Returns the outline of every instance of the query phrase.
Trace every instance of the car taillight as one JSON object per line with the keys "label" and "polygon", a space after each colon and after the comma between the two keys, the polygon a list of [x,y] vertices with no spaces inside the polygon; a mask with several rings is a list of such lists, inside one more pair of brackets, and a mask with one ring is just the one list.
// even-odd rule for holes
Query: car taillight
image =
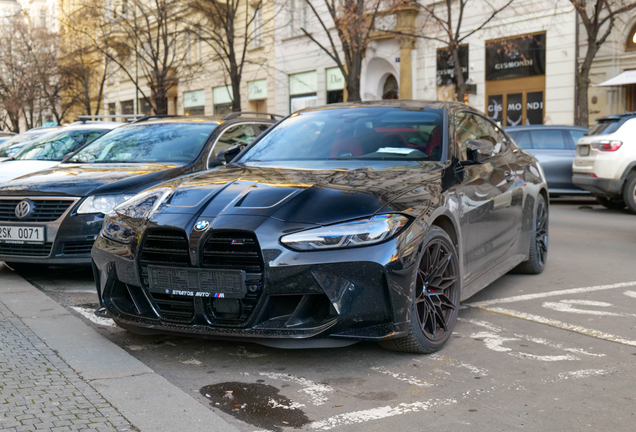
{"label": "car taillight", "polygon": [[592,143],[592,147],[600,151],[607,151],[611,152],[616,151],[623,145],[622,141],[614,140],[603,140],[601,141],[596,141]]}

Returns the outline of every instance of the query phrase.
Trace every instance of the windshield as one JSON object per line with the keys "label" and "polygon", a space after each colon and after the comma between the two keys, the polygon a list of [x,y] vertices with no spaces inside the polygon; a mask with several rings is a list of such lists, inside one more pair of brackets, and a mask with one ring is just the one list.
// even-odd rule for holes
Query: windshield
{"label": "windshield", "polygon": [[288,118],[272,129],[268,134],[241,157],[240,162],[351,159],[376,160],[417,160],[440,161],[442,151],[443,110],[423,109],[413,110],[394,107],[374,107],[372,108],[348,108],[301,112]]}
{"label": "windshield", "polygon": [[97,163],[111,163],[115,162],[128,163],[181,162],[189,162],[197,155],[217,125],[209,123],[200,124],[184,123],[159,123],[157,124],[143,124],[120,127],[97,139],[74,155],[68,162]]}
{"label": "windshield", "polygon": [[43,130],[38,132],[26,133],[17,135],[8,140],[7,140],[0,144],[0,157],[11,157],[21,150],[25,146],[29,144],[38,138],[46,134],[51,132],[51,130]]}
{"label": "windshield", "polygon": [[24,147],[19,153],[15,155],[15,159],[20,160],[36,160],[61,161],[66,155],[75,151],[91,140],[103,134],[105,129],[94,130],[82,130],[60,131],[54,132],[41,137]]}

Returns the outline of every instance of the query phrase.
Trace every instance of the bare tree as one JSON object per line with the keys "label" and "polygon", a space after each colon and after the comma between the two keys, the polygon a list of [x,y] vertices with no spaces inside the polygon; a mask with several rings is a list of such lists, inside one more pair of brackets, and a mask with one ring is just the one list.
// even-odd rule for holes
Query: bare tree
{"label": "bare tree", "polygon": [[[318,36],[313,34],[307,26],[303,26],[300,30],[336,63],[344,77],[347,94],[347,101],[361,101],[360,77],[362,69],[362,62],[373,31],[375,19],[381,7],[386,8],[391,3],[383,0],[323,0],[328,12],[328,17],[324,18],[320,11],[319,0],[304,0],[319,24],[322,33],[327,40],[323,43]],[[338,38],[337,42],[331,31],[332,23]]]}
{"label": "bare tree", "polygon": [[168,96],[178,83],[192,76],[194,68],[186,63],[187,51],[185,47],[186,32],[182,21],[188,12],[188,4],[182,0],[127,0],[121,3],[99,2],[82,6],[92,10],[91,14],[96,17],[102,17],[93,24],[99,26],[99,30],[85,28],[79,25],[73,26],[73,31],[84,34],[94,47],[121,70],[124,75],[135,85],[137,90],[148,103],[155,114],[168,114]]}
{"label": "bare tree", "polygon": [[[247,55],[248,50],[263,47],[265,35],[265,30],[276,14],[275,10],[266,21],[264,17],[264,4],[263,0],[252,2],[248,0],[229,0],[225,1],[213,0],[195,0],[192,4],[192,8],[199,13],[190,23],[192,33],[203,42],[210,47],[214,58],[220,61],[224,73],[229,79],[232,90],[232,111],[241,111],[241,96],[240,91],[244,67],[249,61]],[[261,64],[266,63],[268,58],[263,54],[257,63]]]}
{"label": "bare tree", "polygon": [[606,41],[614,28],[618,17],[636,8],[636,2],[623,0],[594,0],[590,3],[586,0],[570,0],[574,6],[586,31],[587,47],[584,59],[577,68],[576,81],[576,96],[575,125],[587,127],[589,122],[588,93],[590,82],[589,76],[593,61],[600,48]]}

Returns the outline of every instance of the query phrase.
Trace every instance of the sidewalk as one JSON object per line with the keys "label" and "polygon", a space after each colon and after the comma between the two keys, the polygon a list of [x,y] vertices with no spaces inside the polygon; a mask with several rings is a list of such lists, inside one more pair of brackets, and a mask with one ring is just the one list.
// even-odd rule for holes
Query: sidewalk
{"label": "sidewalk", "polygon": [[146,431],[231,432],[237,430],[200,403],[173,385],[85,324],[43,293],[0,264],[0,431]]}

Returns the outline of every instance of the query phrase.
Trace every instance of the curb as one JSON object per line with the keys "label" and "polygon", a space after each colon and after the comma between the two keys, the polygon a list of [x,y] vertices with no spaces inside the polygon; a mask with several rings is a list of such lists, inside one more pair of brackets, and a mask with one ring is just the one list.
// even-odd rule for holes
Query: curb
{"label": "curb", "polygon": [[238,432],[237,428],[229,424],[212,411],[156,373],[124,350],[104,337],[39,290],[0,263],[0,301],[54,351],[85,381],[99,393],[137,428],[143,432],[171,432],[179,430],[191,432]]}

